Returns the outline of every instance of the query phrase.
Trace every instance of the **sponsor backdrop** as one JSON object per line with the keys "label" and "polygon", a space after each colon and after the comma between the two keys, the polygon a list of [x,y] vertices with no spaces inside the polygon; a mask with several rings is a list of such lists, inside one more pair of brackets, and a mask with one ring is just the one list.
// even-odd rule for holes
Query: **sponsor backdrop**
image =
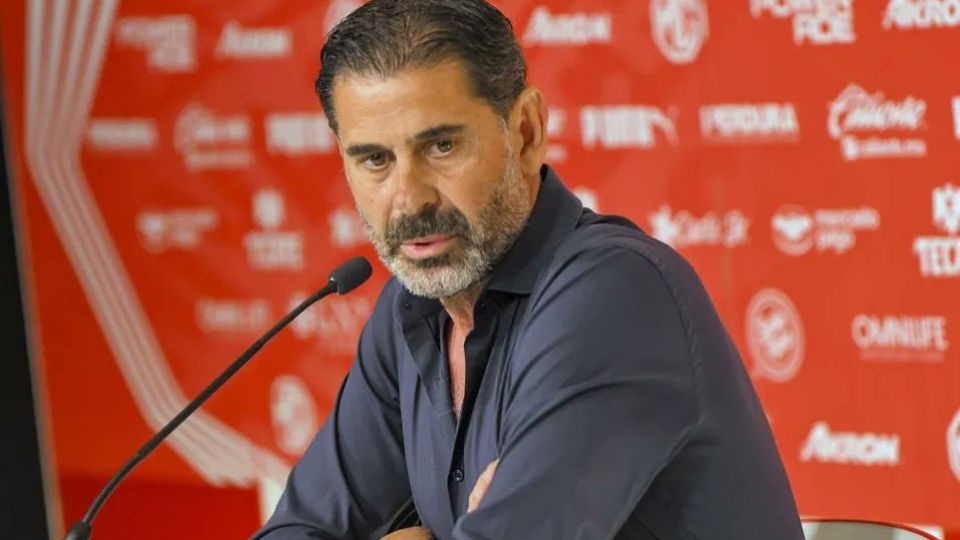
{"label": "sponsor backdrop", "polygon": [[[889,520],[926,526],[940,535],[960,539],[960,70],[960,3],[956,0],[571,0],[553,1],[501,1],[529,57],[531,82],[545,89],[550,102],[550,161],[590,208],[628,216],[688,257],[706,282],[762,398],[804,515]],[[192,3],[34,0],[4,3],[2,25],[5,107],[22,259],[53,528],[74,521],[126,457],[275,320],[319,285],[336,262],[357,254],[372,255],[345,184],[335,143],[311,87],[324,34],[358,2],[311,0]],[[148,461],[110,501],[97,526],[99,538],[239,538],[253,531],[273,506],[291,466],[328,413],[386,271],[378,267],[373,280],[351,296],[329,298],[303,315]]]}

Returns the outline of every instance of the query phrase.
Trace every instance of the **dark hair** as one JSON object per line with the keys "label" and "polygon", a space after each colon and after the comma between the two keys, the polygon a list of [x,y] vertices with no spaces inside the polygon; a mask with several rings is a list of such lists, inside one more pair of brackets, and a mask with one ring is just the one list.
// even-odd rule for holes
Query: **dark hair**
{"label": "dark hair", "polygon": [[332,89],[336,77],[346,71],[389,77],[410,66],[429,67],[451,59],[459,59],[463,62],[475,94],[489,103],[497,113],[506,118],[516,99],[526,86],[526,64],[509,20],[495,7],[483,0],[372,0],[345,17],[328,35],[321,53],[321,69],[314,85],[332,128],[336,133],[338,126],[332,100]]}

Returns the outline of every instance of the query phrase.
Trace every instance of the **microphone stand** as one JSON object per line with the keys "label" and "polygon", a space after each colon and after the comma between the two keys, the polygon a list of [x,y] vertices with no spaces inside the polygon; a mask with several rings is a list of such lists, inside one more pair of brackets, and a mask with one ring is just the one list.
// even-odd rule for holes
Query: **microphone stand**
{"label": "microphone stand", "polygon": [[82,520],[77,522],[68,530],[65,540],[89,540],[92,530],[92,523],[102,506],[124,478],[168,436],[208,399],[231,377],[257,353],[270,339],[315,302],[334,292],[345,294],[367,279],[370,274],[370,266],[366,260],[358,257],[347,262],[333,272],[326,286],[316,292],[301,303],[269,330],[242,354],[235,361],[181,411],[140,448],[134,455],[111,479],[101,491],[88,509]]}

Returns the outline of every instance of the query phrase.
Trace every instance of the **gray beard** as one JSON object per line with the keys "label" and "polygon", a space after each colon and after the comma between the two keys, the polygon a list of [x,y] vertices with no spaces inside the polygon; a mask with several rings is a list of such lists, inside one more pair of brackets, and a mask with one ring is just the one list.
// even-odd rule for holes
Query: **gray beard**
{"label": "gray beard", "polygon": [[455,237],[455,244],[449,252],[441,256],[415,262],[405,257],[394,244],[374,232],[366,218],[362,216],[368,237],[373,244],[380,259],[393,275],[414,295],[435,299],[451,298],[490,276],[494,267],[512,246],[523,229],[529,216],[529,188],[521,177],[517,161],[511,156],[494,193],[478,214],[476,222],[469,224],[469,233]]}

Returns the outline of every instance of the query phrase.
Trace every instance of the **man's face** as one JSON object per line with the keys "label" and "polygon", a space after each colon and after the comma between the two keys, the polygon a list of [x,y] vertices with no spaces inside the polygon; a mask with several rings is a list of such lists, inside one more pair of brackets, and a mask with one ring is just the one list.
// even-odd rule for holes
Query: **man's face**
{"label": "man's face", "polygon": [[448,298],[485,278],[518,236],[530,212],[532,187],[521,177],[505,123],[486,102],[474,95],[460,63],[453,60],[430,68],[408,68],[389,78],[350,72],[338,77],[334,85],[333,100],[339,126],[338,136],[348,182],[369,236],[382,260],[411,292],[431,298]]}

